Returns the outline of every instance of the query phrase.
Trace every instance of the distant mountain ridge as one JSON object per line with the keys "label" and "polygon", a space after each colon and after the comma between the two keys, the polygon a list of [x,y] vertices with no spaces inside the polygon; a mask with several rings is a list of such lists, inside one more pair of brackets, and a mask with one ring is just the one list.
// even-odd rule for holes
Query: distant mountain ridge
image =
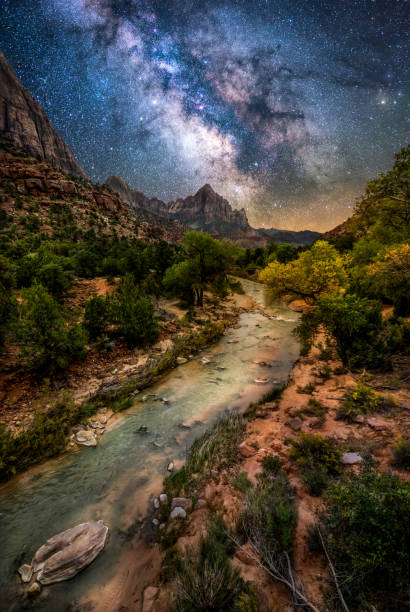
{"label": "distant mountain ridge", "polygon": [[46,161],[55,167],[66,172],[85,179],[89,178],[75,158],[73,153],[58,133],[54,129],[41,106],[22,85],[1,51],[0,52],[0,135],[6,138],[32,155]]}
{"label": "distant mountain ridge", "polygon": [[133,210],[140,208],[168,219],[177,219],[182,223],[192,229],[206,231],[216,237],[226,237],[247,247],[263,246],[270,239],[280,242],[303,246],[310,245],[322,235],[318,232],[307,230],[300,231],[282,230],[271,228],[267,229],[261,228],[256,229],[250,226],[244,209],[236,210],[232,208],[228,201],[214,191],[210,185],[206,184],[193,195],[166,203],[156,198],[148,198],[142,191],[131,189],[122,177],[112,176],[104,183],[118,194]]}
{"label": "distant mountain ridge", "polygon": [[140,191],[131,189],[122,177],[112,176],[104,183],[118,194],[130,206],[131,210],[142,207],[146,210],[169,219],[175,219],[192,229],[205,231],[219,238],[226,237],[247,247],[263,246],[268,239],[250,226],[244,209],[234,210],[226,199],[216,193],[210,185],[206,184],[193,195],[166,203],[156,198],[149,198]]}
{"label": "distant mountain ridge", "polygon": [[309,230],[296,231],[288,230],[281,230],[273,228],[259,228],[257,231],[268,236],[271,239],[278,243],[288,243],[297,246],[305,246],[310,245],[322,236],[322,234],[318,232]]}

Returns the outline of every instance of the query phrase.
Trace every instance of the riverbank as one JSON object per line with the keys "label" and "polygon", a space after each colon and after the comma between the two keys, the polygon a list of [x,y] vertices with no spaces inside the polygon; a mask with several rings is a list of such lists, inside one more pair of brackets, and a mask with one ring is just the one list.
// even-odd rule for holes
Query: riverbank
{"label": "riverbank", "polygon": [[[320,336],[307,356],[296,358],[288,384],[278,400],[263,402],[249,410],[245,431],[238,446],[236,460],[225,468],[207,464],[202,485],[197,487],[193,496],[188,488],[179,490],[177,494],[191,498],[193,511],[187,510],[187,516],[176,529],[175,521],[170,521],[159,536],[165,547],[157,556],[158,573],[155,581],[151,582],[143,611],[164,612],[169,609],[176,596],[175,578],[179,567],[176,559],[185,557],[198,548],[201,538],[205,537],[210,519],[220,517],[231,534],[236,534],[244,506],[248,487],[256,487],[264,464],[264,458],[272,455],[280,460],[281,468],[294,492],[297,509],[297,521],[294,546],[294,570],[302,581],[308,599],[320,608],[328,587],[329,571],[323,557],[313,554],[309,548],[309,529],[324,506],[323,497],[319,494],[313,495],[303,475],[303,468],[291,457],[292,441],[298,440],[301,434],[315,434],[330,440],[341,453],[353,453],[361,459],[341,465],[342,473],[357,472],[364,460],[376,466],[379,472],[391,471],[404,480],[410,481],[409,472],[392,466],[395,446],[402,433],[410,430],[410,389],[404,386],[392,389],[391,381],[380,375],[368,379],[368,383],[389,394],[390,410],[365,416],[359,415],[351,422],[340,419],[340,408],[349,391],[356,388],[359,377],[345,370],[332,348],[325,344],[325,338]],[[238,538],[230,561],[255,592],[262,612],[273,609],[288,612],[294,609],[289,589],[271,578],[262,566],[262,562],[249,543]],[[143,602],[143,588],[138,594],[138,602]],[[204,500],[199,505],[194,501],[198,499]],[[174,537],[164,537],[163,532]],[[163,488],[167,492],[167,480]]]}
{"label": "riverbank", "polygon": [[[168,371],[191,358],[198,352],[218,340],[230,326],[235,325],[241,313],[260,307],[250,296],[234,293],[222,301],[216,302],[207,298],[203,308],[196,308],[191,321],[187,321],[187,312],[181,309],[177,302],[161,298],[157,305],[158,312],[166,312],[171,321],[163,326],[159,340],[146,352],[140,349],[131,351],[122,346],[117,347],[104,357],[99,353],[97,366],[95,357],[88,356],[85,363],[73,365],[64,375],[65,385],[61,388],[61,380],[57,379],[57,386],[51,389],[48,381],[43,381],[31,386],[24,380],[9,388],[9,400],[3,404],[1,424],[2,456],[2,465],[0,471],[0,483],[43,460],[62,452],[69,452],[79,445],[95,446],[100,436],[118,420],[120,412],[129,407],[139,393],[156,382]],[[11,399],[14,395],[31,396],[20,403]]]}
{"label": "riverbank", "polygon": [[[239,318],[219,340],[179,367],[164,374],[156,384],[133,397],[133,405],[121,413],[121,419],[111,421],[96,447],[63,454],[40,464],[0,487],[0,530],[8,534],[0,564],[0,590],[5,593],[4,607],[11,610],[25,601],[25,589],[20,582],[15,570],[23,563],[29,563],[33,554],[48,538],[77,524],[102,520],[110,528],[105,550],[93,564],[70,581],[70,589],[63,583],[43,588],[36,605],[41,610],[53,610],[75,604],[80,606],[88,602],[99,610],[113,610],[120,606],[127,593],[133,593],[153,578],[150,572],[154,565],[147,561],[147,567],[141,567],[139,560],[155,556],[157,547],[151,547],[151,523],[144,520],[153,505],[150,501],[158,490],[171,462],[176,472],[183,463],[187,452],[198,436],[212,430],[213,425],[226,410],[243,412],[250,404],[259,401],[271,384],[279,387],[286,381],[293,361],[298,353],[298,343],[291,333],[298,318],[283,302],[267,303],[263,286],[243,280],[245,291],[255,302],[240,294],[240,306],[254,306],[240,314]],[[135,576],[133,569],[136,562],[140,568]]]}

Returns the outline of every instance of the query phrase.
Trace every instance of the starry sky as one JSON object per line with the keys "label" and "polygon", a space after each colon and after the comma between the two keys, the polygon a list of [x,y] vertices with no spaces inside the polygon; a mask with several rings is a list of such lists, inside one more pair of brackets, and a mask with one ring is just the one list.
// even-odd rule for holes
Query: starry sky
{"label": "starry sky", "polygon": [[79,162],[94,181],[103,182],[111,175],[122,175],[131,186],[166,201],[193,194],[205,183],[209,183],[236,208],[245,207],[251,225],[277,228],[327,230],[351,215],[355,198],[362,193],[367,180],[392,166],[393,154],[410,141],[410,3],[405,0],[34,0],[0,0],[0,46],[24,85],[42,105],[53,124],[73,150]]}

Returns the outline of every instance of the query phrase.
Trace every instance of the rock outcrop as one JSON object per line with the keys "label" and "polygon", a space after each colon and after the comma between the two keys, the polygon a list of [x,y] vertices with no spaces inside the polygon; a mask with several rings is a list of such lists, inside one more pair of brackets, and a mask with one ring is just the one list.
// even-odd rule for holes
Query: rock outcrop
{"label": "rock outcrop", "polygon": [[56,535],[49,539],[35,554],[32,561],[33,573],[39,572],[36,579],[40,584],[45,585],[70,579],[92,562],[103,549],[108,531],[108,527],[104,525],[102,520],[92,523],[83,523]]}
{"label": "rock outcrop", "polygon": [[218,238],[226,237],[245,246],[259,246],[266,243],[267,238],[264,234],[259,233],[250,226],[244,209],[234,210],[226,199],[215,192],[209,184],[204,185],[194,195],[166,203],[156,198],[149,198],[140,191],[131,189],[122,177],[111,176],[105,184],[118,194],[128,205],[133,212],[142,209],[169,220],[178,221],[188,228],[205,231]]}
{"label": "rock outcrop", "polygon": [[3,54],[0,51],[0,135],[34,156],[44,160],[67,173],[73,174],[79,177],[87,179],[87,175],[76,160],[71,150],[61,137],[53,128],[44,111],[40,105],[22,85]]}

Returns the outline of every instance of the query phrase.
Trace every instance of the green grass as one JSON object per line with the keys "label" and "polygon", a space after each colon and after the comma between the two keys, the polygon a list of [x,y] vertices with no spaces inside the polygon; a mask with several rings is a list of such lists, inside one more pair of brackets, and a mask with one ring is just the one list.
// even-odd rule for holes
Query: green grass
{"label": "green grass", "polygon": [[221,470],[234,464],[240,457],[238,447],[245,431],[245,423],[242,417],[233,413],[220,419],[212,429],[204,434],[196,440],[188,452],[186,462],[183,467],[166,478],[164,482],[165,490],[169,496],[177,496],[182,493],[189,494],[189,492],[196,488],[204,475],[214,469]]}
{"label": "green grass", "polygon": [[246,472],[241,472],[229,478],[229,481],[232,486],[244,493],[245,492],[249,489],[252,485],[247,476]]}

